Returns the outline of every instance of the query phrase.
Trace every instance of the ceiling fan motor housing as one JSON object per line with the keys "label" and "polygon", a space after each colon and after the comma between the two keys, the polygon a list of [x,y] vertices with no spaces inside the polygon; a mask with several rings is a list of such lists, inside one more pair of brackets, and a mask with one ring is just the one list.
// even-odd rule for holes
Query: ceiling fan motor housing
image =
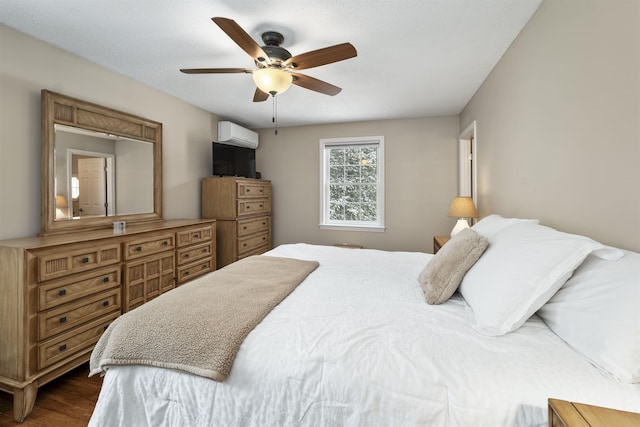
{"label": "ceiling fan motor housing", "polygon": [[279,64],[291,58],[292,57],[291,53],[279,45],[283,43],[284,39],[283,35],[277,32],[273,31],[267,31],[262,34],[262,39],[265,44],[266,45],[261,47],[263,51],[267,54],[270,59],[276,59],[275,62]]}

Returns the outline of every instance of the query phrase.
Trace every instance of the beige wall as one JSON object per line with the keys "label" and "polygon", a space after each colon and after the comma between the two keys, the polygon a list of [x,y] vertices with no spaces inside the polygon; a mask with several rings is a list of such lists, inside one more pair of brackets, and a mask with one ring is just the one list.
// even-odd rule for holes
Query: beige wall
{"label": "beige wall", "polygon": [[543,223],[566,231],[587,235],[605,243],[638,251],[640,247],[640,75],[640,1],[589,0],[545,0],[541,6],[461,114],[460,120],[461,130],[476,119],[478,136],[479,200],[481,215],[495,212],[510,216],[537,217]]}
{"label": "beige wall", "polygon": [[217,135],[217,119],[214,115],[124,76],[101,67],[4,26],[0,26],[0,240],[35,235],[40,231],[40,90],[47,89],[138,115],[163,123],[163,182],[164,188],[163,213],[165,218],[198,218],[200,214],[200,178],[209,174],[211,167],[210,143]]}
{"label": "beige wall", "polygon": [[[272,180],[274,207],[274,244],[302,242],[321,244],[346,243],[359,244],[369,248],[432,252],[433,235],[449,234],[456,220],[447,217],[449,205],[457,190],[457,152],[458,116],[447,117],[381,121],[281,128],[275,137],[273,129],[260,130],[260,145],[257,152],[257,168],[264,178]],[[385,210],[386,232],[348,232],[319,229],[319,139],[330,138],[381,135],[385,137]]]}

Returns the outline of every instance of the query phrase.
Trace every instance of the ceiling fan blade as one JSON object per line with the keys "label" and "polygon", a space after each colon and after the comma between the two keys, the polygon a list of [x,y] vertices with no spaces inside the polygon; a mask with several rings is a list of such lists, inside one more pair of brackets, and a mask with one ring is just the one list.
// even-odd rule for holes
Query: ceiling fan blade
{"label": "ceiling fan blade", "polygon": [[348,59],[357,56],[357,52],[354,46],[349,43],[345,43],[336,45],[308,52],[295,56],[287,60],[284,64],[285,67],[288,66],[295,70],[306,69],[336,62]]}
{"label": "ceiling fan blade", "polygon": [[251,56],[254,60],[265,63],[269,63],[269,57],[250,35],[243,30],[234,20],[221,17],[213,17],[212,19],[236,44]]}
{"label": "ceiling fan blade", "polygon": [[239,68],[197,68],[195,69],[180,69],[181,72],[188,74],[205,74],[226,73],[246,73],[250,74],[254,71],[253,69]]}
{"label": "ceiling fan blade", "polygon": [[341,92],[342,89],[338,87],[323,81],[303,74],[291,73],[294,77],[293,82],[295,85],[314,91],[328,95],[333,96]]}
{"label": "ceiling fan blade", "polygon": [[262,102],[267,100],[269,96],[270,95],[266,93],[261,91],[260,89],[256,88],[256,90],[254,94],[253,102]]}

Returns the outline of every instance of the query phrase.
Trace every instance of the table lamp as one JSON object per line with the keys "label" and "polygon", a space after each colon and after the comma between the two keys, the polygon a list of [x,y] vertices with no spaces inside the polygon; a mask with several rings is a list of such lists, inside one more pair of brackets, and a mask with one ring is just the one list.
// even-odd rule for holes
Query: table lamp
{"label": "table lamp", "polygon": [[455,197],[451,205],[448,216],[459,218],[455,226],[451,232],[451,237],[452,237],[465,228],[470,228],[466,218],[477,218],[478,214],[472,199],[471,197]]}

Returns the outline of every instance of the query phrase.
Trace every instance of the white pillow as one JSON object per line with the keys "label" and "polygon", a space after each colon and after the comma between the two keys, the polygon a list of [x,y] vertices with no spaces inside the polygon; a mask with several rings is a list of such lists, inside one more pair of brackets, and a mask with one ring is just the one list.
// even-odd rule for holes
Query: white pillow
{"label": "white pillow", "polygon": [[566,281],[589,253],[604,246],[586,237],[565,233],[530,222],[523,222],[508,226],[489,239],[490,245],[482,256],[466,274],[460,286],[459,290],[474,312],[476,324],[474,326],[480,333],[493,336],[503,335],[518,328],[549,299]]}
{"label": "white pillow", "polygon": [[492,214],[483,218],[471,227],[476,232],[488,238],[490,238],[505,228],[511,225],[524,222],[538,224],[540,220],[534,219],[505,218],[497,214]]}
{"label": "white pillow", "polygon": [[606,261],[590,255],[552,299],[537,312],[552,330],[577,351],[616,380],[626,383],[640,383],[640,253],[624,251],[624,256],[616,261]]}

